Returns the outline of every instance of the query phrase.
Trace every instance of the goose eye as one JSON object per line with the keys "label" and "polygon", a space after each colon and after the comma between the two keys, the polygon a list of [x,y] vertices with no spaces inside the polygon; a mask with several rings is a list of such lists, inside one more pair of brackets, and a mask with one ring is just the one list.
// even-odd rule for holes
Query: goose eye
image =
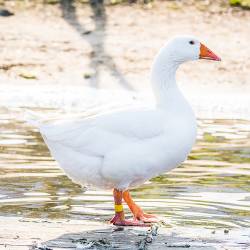
{"label": "goose eye", "polygon": [[190,43],[188,44],[194,45],[196,43],[192,40],[188,42]]}

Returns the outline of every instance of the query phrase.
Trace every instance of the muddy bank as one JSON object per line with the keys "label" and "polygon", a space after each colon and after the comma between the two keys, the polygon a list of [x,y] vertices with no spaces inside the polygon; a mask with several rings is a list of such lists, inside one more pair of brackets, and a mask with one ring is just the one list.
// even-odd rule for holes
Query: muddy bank
{"label": "muddy bank", "polygon": [[157,233],[147,233],[147,228],[119,228],[111,226],[107,223],[97,222],[82,220],[44,220],[7,217],[1,217],[1,222],[6,226],[1,226],[0,231],[0,249],[13,250],[37,249],[44,247],[39,249],[51,249],[57,250],[62,249],[153,249],[190,249],[194,250],[203,249],[209,250],[222,249],[238,249],[242,250],[250,247],[249,229],[241,230],[237,229],[227,230],[222,228],[217,230],[195,227],[191,228],[179,227],[169,227],[159,226]]}

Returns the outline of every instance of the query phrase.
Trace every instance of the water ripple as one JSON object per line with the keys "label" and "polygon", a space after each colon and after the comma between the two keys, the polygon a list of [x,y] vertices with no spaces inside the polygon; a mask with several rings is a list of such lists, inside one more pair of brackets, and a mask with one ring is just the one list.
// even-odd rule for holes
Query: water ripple
{"label": "water ripple", "polygon": [[[198,225],[211,228],[220,227],[250,227],[250,131],[250,122],[239,120],[199,120],[199,139],[187,161],[178,168],[169,173],[164,174],[153,179],[141,187],[132,191],[132,193],[138,203],[148,212],[156,213],[167,218],[170,224],[177,225]],[[30,217],[67,218],[93,218],[101,220],[107,220],[113,215],[113,201],[111,192],[91,190],[87,191],[69,180],[51,158],[46,146],[38,132],[14,117],[19,117],[14,115],[16,111],[0,110],[0,117],[1,124],[0,149],[0,215],[21,215]]]}

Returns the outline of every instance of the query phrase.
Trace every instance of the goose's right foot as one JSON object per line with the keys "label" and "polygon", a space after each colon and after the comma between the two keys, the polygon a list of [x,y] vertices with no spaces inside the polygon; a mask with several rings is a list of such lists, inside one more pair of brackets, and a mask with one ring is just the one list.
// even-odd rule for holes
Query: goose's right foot
{"label": "goose's right foot", "polygon": [[144,213],[142,209],[134,202],[128,190],[124,192],[123,193],[123,198],[129,207],[131,211],[133,214],[135,220],[137,220],[141,221],[145,223],[155,223],[160,221],[160,219],[155,215]]}

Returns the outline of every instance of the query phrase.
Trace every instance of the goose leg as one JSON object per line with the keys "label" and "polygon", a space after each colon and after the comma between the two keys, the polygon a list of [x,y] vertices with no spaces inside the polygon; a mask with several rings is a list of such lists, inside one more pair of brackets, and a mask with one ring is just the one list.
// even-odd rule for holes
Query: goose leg
{"label": "goose leg", "polygon": [[123,192],[116,189],[114,189],[113,192],[115,207],[115,216],[111,219],[110,223],[114,224],[112,225],[123,226],[147,226],[147,225],[140,221],[136,220],[126,220],[125,217],[122,203],[123,193]]}
{"label": "goose leg", "polygon": [[123,198],[124,200],[127,204],[133,214],[135,220],[144,221],[142,222],[151,223],[157,222],[160,220],[157,217],[157,216],[149,214],[144,213],[142,209],[134,202],[128,190],[124,192],[123,193]]}

